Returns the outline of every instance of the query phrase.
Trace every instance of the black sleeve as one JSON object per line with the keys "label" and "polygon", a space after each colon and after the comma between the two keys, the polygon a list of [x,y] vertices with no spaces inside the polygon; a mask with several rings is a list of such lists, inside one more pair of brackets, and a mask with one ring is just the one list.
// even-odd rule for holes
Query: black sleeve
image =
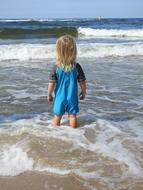
{"label": "black sleeve", "polygon": [[57,67],[58,66],[54,65],[50,72],[49,78],[49,82],[56,82],[57,81],[57,77],[56,72]]}
{"label": "black sleeve", "polygon": [[82,68],[78,62],[76,65],[76,68],[78,73],[78,77],[77,75],[78,82],[85,81],[86,79],[85,75]]}

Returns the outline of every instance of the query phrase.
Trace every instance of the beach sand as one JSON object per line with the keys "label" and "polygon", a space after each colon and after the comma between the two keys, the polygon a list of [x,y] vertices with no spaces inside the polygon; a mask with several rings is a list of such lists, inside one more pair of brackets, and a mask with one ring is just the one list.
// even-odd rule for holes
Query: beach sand
{"label": "beach sand", "polygon": [[87,189],[80,180],[72,176],[61,176],[53,174],[43,174],[36,172],[26,172],[17,176],[6,177],[2,176],[0,178],[0,190],[57,190],[55,189],[62,190],[87,190]]}

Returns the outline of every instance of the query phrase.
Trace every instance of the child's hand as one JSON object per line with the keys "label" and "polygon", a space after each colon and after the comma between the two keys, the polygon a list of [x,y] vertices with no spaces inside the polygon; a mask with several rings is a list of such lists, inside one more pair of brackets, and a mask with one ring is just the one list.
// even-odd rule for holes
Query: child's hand
{"label": "child's hand", "polygon": [[82,92],[80,92],[79,97],[80,100],[83,100],[85,97],[84,93]]}
{"label": "child's hand", "polygon": [[53,100],[53,99],[52,95],[48,95],[47,98],[48,102],[52,102]]}
{"label": "child's hand", "polygon": [[86,84],[85,80],[83,81],[82,81],[79,83],[81,88],[81,91],[79,95],[80,100],[81,100],[85,99],[86,93]]}

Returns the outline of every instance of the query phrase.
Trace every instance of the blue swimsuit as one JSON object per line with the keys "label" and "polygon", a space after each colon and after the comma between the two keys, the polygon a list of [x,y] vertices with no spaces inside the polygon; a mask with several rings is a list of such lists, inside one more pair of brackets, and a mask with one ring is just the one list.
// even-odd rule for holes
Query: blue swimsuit
{"label": "blue swimsuit", "polygon": [[85,77],[84,73],[80,65],[77,63],[74,68],[73,68],[69,71],[64,71],[61,67],[57,66],[54,66],[54,67],[51,74],[50,75],[50,82],[56,82],[56,85],[54,93],[55,95],[53,110],[54,114],[57,115],[62,115],[66,112],[68,112],[70,114],[75,114],[79,111],[78,104],[78,86],[77,82],[79,82],[85,80],[86,80]]}

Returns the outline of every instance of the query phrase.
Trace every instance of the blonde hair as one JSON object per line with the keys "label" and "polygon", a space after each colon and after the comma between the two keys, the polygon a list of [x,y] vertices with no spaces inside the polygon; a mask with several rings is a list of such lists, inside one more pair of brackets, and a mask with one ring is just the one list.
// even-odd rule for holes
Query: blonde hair
{"label": "blonde hair", "polygon": [[62,68],[63,70],[68,71],[72,69],[74,67],[76,59],[77,51],[76,45],[75,41],[72,36],[68,35],[64,35],[64,36],[59,37],[56,43],[56,58],[58,63]]}

